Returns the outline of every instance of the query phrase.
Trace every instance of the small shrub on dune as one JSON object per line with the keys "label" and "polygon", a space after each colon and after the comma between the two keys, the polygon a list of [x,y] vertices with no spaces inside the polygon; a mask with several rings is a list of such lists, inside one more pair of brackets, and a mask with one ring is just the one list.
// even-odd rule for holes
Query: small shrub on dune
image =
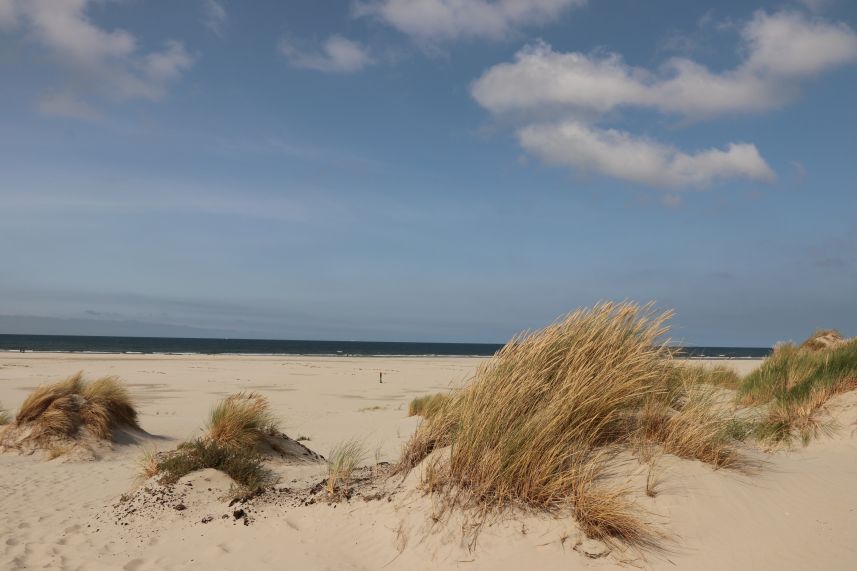
{"label": "small shrub on dune", "polygon": [[266,435],[274,434],[277,430],[279,422],[270,409],[270,404],[264,396],[251,392],[239,392],[224,399],[212,410],[207,428],[209,439],[224,447],[231,448],[252,448]]}
{"label": "small shrub on dune", "polygon": [[427,395],[413,399],[409,404],[408,416],[421,416],[425,418],[431,417],[443,407],[450,399],[448,395],[441,393],[437,393],[432,395]]}
{"label": "small shrub on dune", "polygon": [[116,377],[104,377],[91,382],[86,381],[80,372],[65,380],[58,383],[38,387],[27,397],[16,415],[14,427],[21,430],[8,437],[14,440],[20,436],[20,441],[13,442],[11,446],[20,448],[25,443],[39,447],[46,446],[58,450],[63,448],[52,440],[69,440],[82,436],[81,429],[97,439],[110,440],[117,428],[139,428],[136,411],[127,391]]}
{"label": "small shrub on dune", "polygon": [[830,425],[824,414],[824,407],[831,398],[839,394],[857,389],[857,338],[819,349],[813,346],[801,347],[790,344],[780,345],[762,364],[759,368],[747,375],[739,389],[739,398],[743,404],[767,404],[767,414],[757,428],[757,437],[774,445],[781,443],[788,444],[797,436],[806,444],[813,438],[830,430]]}

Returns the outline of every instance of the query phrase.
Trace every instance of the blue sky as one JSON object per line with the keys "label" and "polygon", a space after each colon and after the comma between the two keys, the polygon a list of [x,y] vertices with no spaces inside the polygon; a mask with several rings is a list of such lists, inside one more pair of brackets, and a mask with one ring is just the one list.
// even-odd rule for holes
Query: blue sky
{"label": "blue sky", "polygon": [[652,300],[677,312],[672,333],[677,342],[708,345],[769,345],[780,339],[799,339],[818,326],[857,335],[857,32],[857,5],[847,0],[775,2],[584,0],[370,0],[356,2],[197,0],[0,0],[0,332],[83,333],[418,341],[504,341],[517,331],[546,324],[562,313],[604,299]]}

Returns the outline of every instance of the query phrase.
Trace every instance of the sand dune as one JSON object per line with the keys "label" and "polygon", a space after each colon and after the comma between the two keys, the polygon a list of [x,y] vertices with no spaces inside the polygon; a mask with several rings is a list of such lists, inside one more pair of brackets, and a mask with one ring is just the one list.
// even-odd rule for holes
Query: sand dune
{"label": "sand dune", "polygon": [[[14,410],[34,387],[82,369],[88,376],[117,375],[125,380],[138,404],[141,426],[152,436],[144,443],[115,445],[90,462],[45,461],[35,456],[0,455],[0,569],[254,569],[285,566],[302,569],[549,569],[612,568],[627,562],[653,569],[852,569],[857,567],[857,550],[852,537],[857,525],[857,497],[853,492],[857,476],[857,397],[852,393],[835,398],[831,407],[840,427],[833,437],[819,439],[808,448],[762,455],[767,467],[753,478],[666,456],[656,498],[640,495],[643,505],[674,537],[663,553],[611,552],[581,536],[572,520],[515,512],[488,521],[471,546],[473,519],[457,511],[435,523],[433,500],[416,489],[419,473],[388,481],[340,503],[315,502],[309,486],[324,477],[325,465],[308,462],[276,465],[281,480],[270,498],[231,505],[223,499],[231,484],[223,474],[208,470],[188,475],[161,502],[134,503],[138,459],[144,445],[168,449],[198,433],[210,408],[222,397],[243,389],[264,393],[283,420],[282,429],[292,438],[309,437],[303,444],[324,455],[340,441],[354,437],[364,441],[372,463],[376,447],[381,460],[393,461],[420,420],[406,417],[409,399],[461,383],[476,369],[479,358],[353,358],[24,354],[0,354],[0,402]],[[727,361],[744,373],[758,362]],[[645,485],[642,466],[633,482]]]}

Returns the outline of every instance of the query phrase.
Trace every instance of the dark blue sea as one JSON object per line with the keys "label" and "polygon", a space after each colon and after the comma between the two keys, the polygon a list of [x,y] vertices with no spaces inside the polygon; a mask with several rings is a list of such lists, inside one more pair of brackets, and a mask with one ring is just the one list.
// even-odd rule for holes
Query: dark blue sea
{"label": "dark blue sea", "polygon": [[[231,339],[138,337],[24,335],[0,334],[0,351],[102,353],[147,354],[226,354],[259,355],[320,355],[343,356],[490,356],[501,348],[501,344],[334,341]],[[680,353],[690,358],[764,358],[771,352],[771,348],[735,347],[680,347]]]}

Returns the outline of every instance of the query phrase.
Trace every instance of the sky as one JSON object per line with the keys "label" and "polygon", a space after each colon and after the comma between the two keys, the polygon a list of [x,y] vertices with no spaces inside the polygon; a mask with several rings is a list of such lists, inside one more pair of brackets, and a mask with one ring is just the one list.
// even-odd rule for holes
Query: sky
{"label": "sky", "polygon": [[0,333],[144,335],[350,340],[503,342],[520,330],[542,327],[566,312],[604,300],[650,301],[676,312],[671,333],[674,342],[693,345],[768,346],[829,326],[857,336],[857,3],[850,0],[759,1],[613,0],[241,0],[0,0]]}

